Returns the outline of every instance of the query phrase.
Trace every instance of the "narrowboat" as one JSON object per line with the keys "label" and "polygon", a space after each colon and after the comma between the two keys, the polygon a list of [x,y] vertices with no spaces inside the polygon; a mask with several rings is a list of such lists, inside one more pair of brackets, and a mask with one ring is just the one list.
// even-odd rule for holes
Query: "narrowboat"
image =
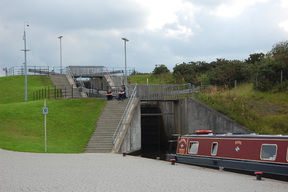
{"label": "narrowboat", "polygon": [[[168,160],[175,159],[176,162],[196,165],[212,167],[253,172],[262,172],[266,174],[271,174],[275,175],[288,176],[288,135],[271,135],[249,134],[215,134],[208,130],[198,131],[195,134],[178,136],[176,152],[169,151],[167,155]],[[171,145],[173,142],[169,141]]]}

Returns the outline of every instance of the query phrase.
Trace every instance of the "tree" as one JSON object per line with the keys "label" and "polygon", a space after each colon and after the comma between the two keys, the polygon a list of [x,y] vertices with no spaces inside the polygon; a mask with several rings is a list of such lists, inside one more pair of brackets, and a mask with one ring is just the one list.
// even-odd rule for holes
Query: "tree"
{"label": "tree", "polygon": [[255,77],[254,88],[258,90],[264,91],[268,91],[272,89],[274,87],[280,85],[283,89],[285,88],[281,86],[283,85],[287,85],[288,79],[288,41],[284,42],[281,42],[274,45],[271,51],[266,54],[266,58],[262,59],[257,63],[259,64],[258,69],[256,74],[255,72]]}
{"label": "tree", "polygon": [[265,56],[265,54],[261,52],[262,53],[258,53],[250,54],[248,59],[245,60],[246,63],[250,64],[254,64],[262,60]]}
{"label": "tree", "polygon": [[207,63],[202,61],[198,61],[196,62],[191,62],[187,63],[183,62],[182,64],[177,64],[173,69],[173,74],[176,80],[177,79],[183,79],[185,82],[190,83],[194,85],[200,85],[201,83],[198,79],[201,75],[205,73],[209,70],[211,66]]}
{"label": "tree", "polygon": [[243,82],[249,79],[249,75],[246,74],[244,69],[246,67],[244,62],[237,60],[231,60],[231,61],[223,59],[219,59],[215,62],[212,62],[215,67],[214,67],[207,72],[209,79],[210,84],[215,85],[221,86],[226,85],[230,86],[230,87],[234,85],[234,81],[237,80],[237,82]]}
{"label": "tree", "polygon": [[153,74],[158,74],[156,75],[168,73],[171,71],[163,64],[162,64],[159,66],[156,65],[155,69],[153,70]]}

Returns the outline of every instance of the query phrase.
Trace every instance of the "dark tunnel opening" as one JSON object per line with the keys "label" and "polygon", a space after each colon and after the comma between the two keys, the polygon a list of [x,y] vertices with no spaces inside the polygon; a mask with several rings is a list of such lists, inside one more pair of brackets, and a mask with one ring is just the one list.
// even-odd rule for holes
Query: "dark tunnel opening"
{"label": "dark tunnel opening", "polygon": [[141,156],[143,157],[157,159],[162,159],[162,160],[166,159],[166,154],[169,146],[168,145],[167,133],[166,133],[163,121],[163,116],[160,109],[157,104],[152,103],[146,103],[141,105]]}

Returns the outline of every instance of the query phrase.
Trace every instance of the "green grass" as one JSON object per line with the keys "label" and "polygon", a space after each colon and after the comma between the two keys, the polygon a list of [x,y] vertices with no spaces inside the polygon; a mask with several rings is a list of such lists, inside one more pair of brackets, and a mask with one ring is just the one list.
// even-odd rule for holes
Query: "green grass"
{"label": "green grass", "polygon": [[270,94],[272,93],[254,91],[252,88],[252,84],[244,84],[237,87],[237,90],[233,89],[229,90],[224,88],[218,88],[214,87],[210,89],[205,92],[196,94],[195,97],[201,101],[207,104],[211,107],[233,119],[239,123],[254,131],[258,133],[267,134],[288,134],[288,95],[284,93]]}
{"label": "green grass", "polygon": [[144,85],[148,84],[150,85],[161,84],[173,84],[175,83],[173,77],[172,73],[166,73],[168,74],[156,75],[151,74],[147,75],[141,75],[129,76],[128,79],[130,83],[131,84],[135,84],[135,83],[140,85]]}
{"label": "green grass", "polygon": [[[24,76],[9,76],[7,77],[0,77],[0,83],[1,87],[0,96],[1,96],[0,100],[0,104],[3,103],[11,103],[20,102],[24,101]],[[33,92],[46,87],[49,86],[53,86],[53,85],[49,77],[45,76],[28,76],[27,80],[28,84],[28,100],[32,100],[33,98]]]}
{"label": "green grass", "polygon": [[[5,149],[19,151],[44,152],[44,115],[42,114],[43,100],[24,102],[24,91],[22,87],[22,83],[23,77],[19,76],[11,76],[9,77],[0,77],[0,87],[5,86],[5,91],[0,91],[0,148]],[[49,114],[46,115],[47,119],[47,151],[53,153],[79,153],[84,151],[86,145],[94,130],[94,126],[106,103],[106,100],[96,99],[80,99],[66,100],[47,100],[47,106],[49,109]],[[30,96],[31,90],[36,90],[52,84],[49,78],[42,76],[28,76],[31,81],[28,91]],[[14,95],[13,97],[9,97],[9,93]],[[10,86],[11,82],[15,83]],[[22,91],[17,90],[22,88]]]}

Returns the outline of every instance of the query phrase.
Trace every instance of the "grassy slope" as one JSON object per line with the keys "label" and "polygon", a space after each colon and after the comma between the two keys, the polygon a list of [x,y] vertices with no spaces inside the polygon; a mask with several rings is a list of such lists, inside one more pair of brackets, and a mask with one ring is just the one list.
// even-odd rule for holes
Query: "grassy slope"
{"label": "grassy slope", "polygon": [[[10,76],[6,77],[0,77],[0,83],[1,87],[0,94],[1,98],[0,99],[0,104],[3,103],[20,102],[24,101],[24,76]],[[48,86],[52,86],[52,82],[51,82],[50,78],[49,78],[45,76],[28,76],[28,100],[32,100],[33,94],[33,92],[40,89]]]}
{"label": "grassy slope", "polygon": [[[35,101],[23,102],[24,98],[24,90],[21,82],[25,82],[23,76],[12,76],[8,77],[0,77],[0,85],[1,89],[0,96],[0,148],[19,151],[44,152],[44,116],[42,113],[43,101]],[[94,129],[94,125],[107,101],[96,99],[76,99],[74,100],[47,100],[47,106],[49,109],[49,113],[47,116],[47,146],[48,152],[74,153],[83,152],[88,141]],[[35,90],[39,89],[52,84],[49,78],[42,76],[29,76],[29,90],[28,88],[29,94]]]}
{"label": "grassy slope", "polygon": [[258,133],[273,134],[288,134],[288,99],[287,94],[283,93],[272,94],[268,93],[254,91],[252,88],[252,84],[244,84],[237,87],[237,92],[233,89],[231,90],[219,89],[209,90],[209,92],[197,94],[196,98],[235,120],[239,123],[245,126]]}
{"label": "grassy slope", "polygon": [[[262,92],[257,92],[252,89],[252,84],[244,84],[237,87],[236,93],[234,89],[228,90],[215,88],[203,93],[201,93],[194,95],[196,98],[233,119],[239,123],[258,133],[275,134],[288,134],[288,97],[287,93],[281,93],[273,94]],[[153,81],[149,81],[149,84],[160,84],[157,77],[153,77],[153,75],[146,75],[142,75],[129,77],[130,83],[146,84],[145,78],[153,79]],[[172,80],[165,80],[165,77],[161,79],[161,82],[167,82]]]}
{"label": "grassy slope", "polygon": [[[172,73],[166,73],[168,74],[158,75],[149,74],[151,75],[145,75],[129,76],[129,80],[130,84],[134,84],[136,83],[141,85],[152,84],[174,84],[173,76]],[[147,81],[148,79],[148,83]]]}

